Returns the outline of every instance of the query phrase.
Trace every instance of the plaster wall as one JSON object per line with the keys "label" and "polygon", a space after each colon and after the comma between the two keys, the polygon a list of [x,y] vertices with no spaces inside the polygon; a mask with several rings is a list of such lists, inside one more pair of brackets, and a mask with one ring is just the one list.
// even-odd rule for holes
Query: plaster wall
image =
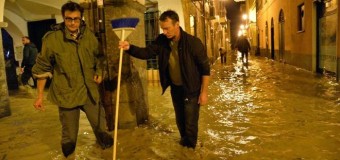
{"label": "plaster wall", "polygon": [[[285,43],[284,60],[286,63],[294,65],[305,69],[312,70],[313,66],[312,60],[313,52],[313,32],[313,18],[312,12],[313,6],[313,2],[305,0],[288,1],[274,0],[268,0],[263,6],[263,7],[257,14],[257,23],[258,29],[260,36],[260,48],[262,52],[261,55],[264,55],[270,57],[271,41],[271,28],[274,24],[274,48],[275,56],[277,57],[279,50],[279,29],[280,25],[279,21],[280,11],[282,9],[284,13],[284,37]],[[305,29],[302,31],[298,31],[298,5],[305,4],[305,19],[304,17]],[[266,31],[266,21],[268,26]],[[267,51],[267,44],[269,49]],[[266,37],[266,32],[268,33]]]}
{"label": "plaster wall", "polygon": [[0,0],[0,22],[3,22],[4,12],[4,6],[5,0]]}
{"label": "plaster wall", "polygon": [[6,9],[4,11],[5,15],[5,19],[8,24],[8,27],[5,29],[9,32],[13,39],[14,46],[17,46],[22,45],[21,38],[22,36],[27,35],[28,35],[27,22],[27,21],[23,19],[23,18],[12,12]]}
{"label": "plaster wall", "polygon": [[[160,14],[169,9],[171,9],[177,12],[179,16],[180,26],[185,30],[186,26],[185,28],[185,22],[184,17],[183,8],[181,0],[171,0],[171,3],[169,3],[169,0],[158,0],[158,8],[160,12]],[[160,29],[160,30],[162,34],[162,29]]]}

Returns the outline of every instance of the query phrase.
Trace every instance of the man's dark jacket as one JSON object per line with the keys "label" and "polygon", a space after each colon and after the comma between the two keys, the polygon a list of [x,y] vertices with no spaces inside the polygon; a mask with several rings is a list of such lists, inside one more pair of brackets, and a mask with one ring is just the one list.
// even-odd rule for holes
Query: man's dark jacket
{"label": "man's dark jacket", "polygon": [[29,43],[24,46],[23,55],[23,59],[21,65],[22,69],[24,67],[33,67],[34,63],[35,65],[37,54],[38,56],[38,51],[36,46],[34,45],[36,44],[29,42],[31,43]]}
{"label": "man's dark jacket", "polygon": [[251,48],[250,44],[246,37],[244,36],[243,36],[239,37],[239,38],[236,43],[237,43],[236,46],[238,50],[239,51],[243,53],[245,53],[249,52],[249,51]]}
{"label": "man's dark jacket", "polygon": [[[178,45],[178,51],[181,74],[183,82],[183,86],[185,89],[187,96],[195,96],[199,95],[201,87],[202,80],[202,76],[210,76],[210,64],[204,47],[201,41],[197,38],[184,32],[181,27],[180,32],[180,39]],[[141,48],[134,45],[130,45],[130,49],[126,52],[137,58],[144,59],[148,59],[158,57],[159,68],[161,85],[164,93],[168,86],[171,85],[171,81],[168,67],[169,65],[169,58],[171,51],[170,44],[171,40],[167,38],[164,34],[160,34],[153,43],[145,48]]]}

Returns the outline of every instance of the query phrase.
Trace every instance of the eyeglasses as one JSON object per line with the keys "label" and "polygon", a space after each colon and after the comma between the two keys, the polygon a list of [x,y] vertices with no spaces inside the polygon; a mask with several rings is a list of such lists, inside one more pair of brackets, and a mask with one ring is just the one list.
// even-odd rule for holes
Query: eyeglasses
{"label": "eyeglasses", "polygon": [[72,17],[66,17],[64,20],[68,23],[72,23],[72,22],[76,23],[80,23],[81,19],[80,17],[70,18]]}

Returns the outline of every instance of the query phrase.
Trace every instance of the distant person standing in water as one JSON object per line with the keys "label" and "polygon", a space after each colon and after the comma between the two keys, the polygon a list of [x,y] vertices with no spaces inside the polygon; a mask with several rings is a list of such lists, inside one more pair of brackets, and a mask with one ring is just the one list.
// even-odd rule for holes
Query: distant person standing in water
{"label": "distant person standing in water", "polygon": [[226,54],[227,54],[225,49],[223,49],[222,47],[220,48],[219,49],[221,61],[222,64],[225,64],[226,62]]}
{"label": "distant person standing in water", "polygon": [[246,58],[245,63],[248,64],[248,55],[251,48],[249,41],[248,41],[246,36],[244,35],[240,36],[237,40],[236,44],[236,48],[240,53],[241,51],[241,55],[242,61],[244,64],[244,57]]}

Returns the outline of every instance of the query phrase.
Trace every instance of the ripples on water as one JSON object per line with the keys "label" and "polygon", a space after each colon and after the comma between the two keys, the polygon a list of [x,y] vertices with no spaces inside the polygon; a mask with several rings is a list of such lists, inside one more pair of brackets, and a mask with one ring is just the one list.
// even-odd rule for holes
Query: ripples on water
{"label": "ripples on water", "polygon": [[209,91],[210,103],[206,108],[202,107],[202,115],[200,120],[201,138],[206,142],[206,146],[222,159],[333,159],[338,159],[340,156],[340,126],[339,103],[339,84],[332,78],[319,76],[304,70],[270,60],[251,57],[257,60],[251,61],[249,66],[244,66],[238,62],[228,65],[223,65],[217,64],[212,67],[212,81],[209,87]]}

